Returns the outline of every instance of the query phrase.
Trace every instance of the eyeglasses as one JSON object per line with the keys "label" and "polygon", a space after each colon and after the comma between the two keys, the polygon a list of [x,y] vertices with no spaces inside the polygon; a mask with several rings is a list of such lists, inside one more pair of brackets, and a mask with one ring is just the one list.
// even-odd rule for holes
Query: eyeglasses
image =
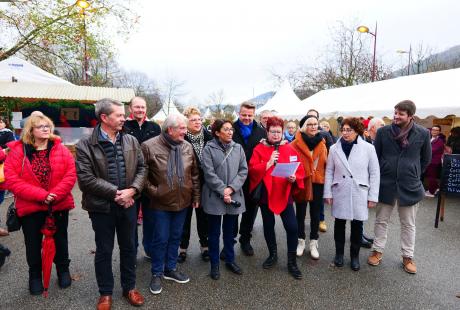
{"label": "eyeglasses", "polygon": [[189,119],[189,122],[201,122],[202,121],[201,118],[195,118],[193,119]]}
{"label": "eyeglasses", "polygon": [[51,126],[49,125],[42,125],[34,127],[36,129],[43,130],[41,131],[46,130],[50,130]]}
{"label": "eyeglasses", "polygon": [[282,131],[274,131],[270,130],[269,133],[273,135],[280,134],[278,135],[282,134]]}
{"label": "eyeglasses", "polygon": [[354,132],[354,130],[350,128],[343,128],[342,127],[341,132],[349,133]]}
{"label": "eyeglasses", "polygon": [[221,131],[226,132],[232,132],[235,130],[232,128],[222,128]]}
{"label": "eyeglasses", "polygon": [[309,127],[313,128],[318,127],[318,124],[306,124],[307,127]]}

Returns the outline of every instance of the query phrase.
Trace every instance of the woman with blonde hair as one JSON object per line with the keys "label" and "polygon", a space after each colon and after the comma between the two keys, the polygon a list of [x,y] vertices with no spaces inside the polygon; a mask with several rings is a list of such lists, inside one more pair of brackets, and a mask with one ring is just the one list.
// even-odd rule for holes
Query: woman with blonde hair
{"label": "woman with blonde hair", "polygon": [[[191,106],[185,109],[183,113],[187,120],[187,131],[185,136],[185,140],[192,144],[197,161],[200,173],[200,184],[204,185],[204,176],[201,166],[203,149],[207,142],[213,139],[212,135],[204,127],[202,123],[201,113],[198,108]],[[203,208],[196,208],[195,210],[197,230],[199,238],[201,254],[202,260],[207,262],[210,258],[208,248],[208,222],[207,215],[203,210]],[[179,249],[178,262],[183,263],[186,259],[186,252],[189,245],[191,228],[191,221],[193,213],[193,209],[191,206],[187,212],[186,219],[184,223],[183,232]]]}
{"label": "woman with blonde hair", "polygon": [[76,173],[74,159],[69,150],[61,143],[61,139],[57,136],[53,135],[54,125],[50,119],[41,113],[33,113],[26,121],[20,140],[9,143],[10,151],[5,162],[5,169],[6,187],[15,195],[17,214],[22,225],[26,250],[26,256],[29,269],[29,290],[32,295],[38,295],[43,292],[41,250],[43,237],[41,230],[48,212],[49,205],[52,204],[52,210],[57,230],[54,236],[56,251],[54,262],[56,266],[58,278],[58,283],[61,288],[68,288],[71,284],[69,269],[68,237],[67,233],[69,210],[75,207],[71,191],[76,181]]}

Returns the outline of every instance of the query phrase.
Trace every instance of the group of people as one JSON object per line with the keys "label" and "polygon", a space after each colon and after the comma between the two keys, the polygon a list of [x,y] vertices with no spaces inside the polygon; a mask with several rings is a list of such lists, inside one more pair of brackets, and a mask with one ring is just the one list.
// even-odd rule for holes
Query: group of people
{"label": "group of people", "polygon": [[[395,105],[393,124],[387,126],[380,120],[371,121],[368,127],[369,139],[364,138],[364,126],[358,118],[344,118],[341,123],[341,137],[334,141],[325,123],[320,126],[318,111],[312,110],[300,121],[298,131],[295,123],[284,124],[284,120],[270,114],[260,123],[254,120],[256,107],[250,102],[242,102],[236,122],[218,119],[213,122],[210,133],[203,126],[200,111],[191,106],[182,114],[169,115],[161,126],[146,119],[146,101],[138,96],[130,101],[128,121],[122,103],[109,99],[101,99],[94,105],[98,123],[91,135],[81,139],[76,146],[76,161],[54,133],[53,121],[41,113],[30,116],[26,121],[20,140],[8,143],[9,152],[5,161],[6,187],[15,195],[17,211],[21,221],[29,270],[29,290],[32,295],[42,294],[43,290],[40,249],[42,237],[41,230],[50,204],[57,224],[55,262],[59,286],[65,288],[71,285],[67,232],[69,212],[75,205],[71,192],[77,179],[82,195],[81,206],[88,212],[94,232],[96,248],[94,265],[100,295],[96,309],[111,309],[114,284],[112,269],[112,255],[116,233],[120,252],[120,279],[124,297],[134,306],[141,306],[145,299],[136,288],[136,260],[138,247],[137,220],[141,210],[143,219],[142,244],[147,258],[151,259],[151,278],[149,289],[154,294],[161,293],[163,279],[185,284],[191,279],[178,269],[176,264],[186,260],[190,237],[192,214],[195,209],[202,260],[210,262],[210,277],[215,280],[220,278],[220,260],[225,261],[225,268],[237,275],[244,273],[236,261],[234,248],[238,235],[242,254],[249,256],[255,255],[251,242],[253,226],[260,206],[268,255],[261,265],[266,269],[273,268],[279,259],[275,231],[275,216],[280,215],[286,234],[288,271],[296,280],[303,277],[296,258],[303,254],[307,243],[312,259],[319,259],[319,231],[324,203],[331,206],[334,223],[335,256],[333,260],[336,267],[344,266],[346,221],[351,221],[350,254],[350,268],[356,271],[360,270],[359,253],[363,238],[363,222],[368,219],[368,208],[377,208],[372,251],[367,262],[373,266],[378,266],[383,257],[391,213],[396,207],[401,224],[401,246],[403,269],[409,273],[417,273],[414,258],[416,210],[425,193],[420,177],[431,162],[432,150],[429,131],[414,122],[415,104],[407,100]],[[290,175],[280,177],[272,175],[279,164],[295,167]],[[310,242],[306,242],[305,219],[308,205],[310,214]],[[224,244],[220,248],[220,234]]]}

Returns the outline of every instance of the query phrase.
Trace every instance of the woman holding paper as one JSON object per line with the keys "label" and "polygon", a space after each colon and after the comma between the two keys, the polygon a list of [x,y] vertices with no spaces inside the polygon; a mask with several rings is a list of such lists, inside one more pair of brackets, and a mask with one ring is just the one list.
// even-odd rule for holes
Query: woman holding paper
{"label": "woman holding paper", "polygon": [[345,118],[342,123],[342,137],[331,147],[327,163],[324,191],[325,203],[332,205],[332,216],[335,217],[334,234],[336,253],[334,264],[338,267],[342,267],[344,263],[345,227],[347,219],[351,221],[351,243],[350,247],[351,269],[357,272],[360,268],[359,257],[363,227],[363,221],[368,220],[368,208],[375,207],[379,196],[380,172],[378,159],[374,147],[359,137],[363,134],[364,128],[359,118]]}
{"label": "woman holding paper", "polygon": [[[283,133],[283,120],[277,117],[270,117],[267,122],[267,140],[263,139],[255,148],[249,164],[250,192],[253,192],[258,186],[262,186],[261,200],[259,202],[263,219],[264,235],[269,252],[269,257],[263,262],[263,268],[268,269],[272,267],[277,261],[277,248],[275,232],[275,219],[274,215],[280,215],[286,232],[288,253],[288,271],[295,279],[301,279],[302,275],[296,264],[297,232],[297,224],[291,194],[291,189],[296,186],[303,187],[303,168],[299,161],[299,157],[296,151],[290,147],[286,140],[282,141]],[[293,172],[285,176],[271,176],[278,164],[282,174],[291,171]]]}
{"label": "woman holding paper", "polygon": [[311,259],[319,259],[318,245],[321,203],[323,196],[326,163],[327,159],[327,151],[326,142],[323,135],[318,131],[318,119],[312,115],[307,115],[301,122],[301,129],[297,132],[295,140],[290,144],[299,154],[305,172],[304,189],[295,189],[293,193],[293,197],[296,203],[296,213],[298,228],[298,239],[297,256],[302,256],[305,249],[305,241],[306,237],[305,228],[305,221],[307,206],[308,202],[310,205],[310,224],[309,247]]}

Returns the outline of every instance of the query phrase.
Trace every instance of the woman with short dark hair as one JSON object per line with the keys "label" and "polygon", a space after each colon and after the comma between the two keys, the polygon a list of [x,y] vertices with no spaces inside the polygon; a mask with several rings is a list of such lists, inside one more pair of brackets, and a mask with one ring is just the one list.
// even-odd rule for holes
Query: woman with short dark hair
{"label": "woman with short dark hair", "polygon": [[359,255],[362,239],[363,221],[368,220],[368,208],[374,207],[378,201],[380,178],[379,162],[374,147],[361,138],[365,127],[358,118],[344,118],[341,129],[342,136],[330,149],[326,169],[324,192],[325,203],[332,205],[332,215],[335,219],[334,230],[334,236],[336,251],[334,262],[335,266],[340,267],[344,265],[345,228],[347,219],[351,221],[351,243],[350,247],[351,269],[357,272],[360,268]]}

